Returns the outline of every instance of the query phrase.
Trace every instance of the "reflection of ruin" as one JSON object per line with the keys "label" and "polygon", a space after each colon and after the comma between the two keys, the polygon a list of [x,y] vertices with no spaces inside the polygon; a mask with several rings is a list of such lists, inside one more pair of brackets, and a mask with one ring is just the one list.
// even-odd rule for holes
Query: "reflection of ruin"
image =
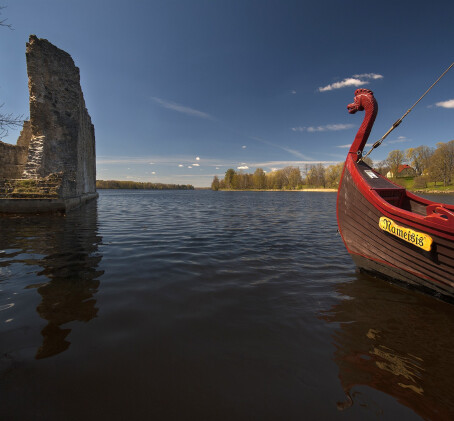
{"label": "reflection of ruin", "polygon": [[36,358],[50,357],[66,350],[70,344],[67,337],[71,330],[63,325],[73,321],[87,322],[96,317],[98,310],[94,296],[99,287],[99,279],[103,272],[97,269],[102,257],[98,252],[98,246],[102,240],[97,231],[97,202],[91,202],[87,206],[70,213],[64,218],[53,216],[36,216],[24,218],[0,218],[0,230],[2,234],[0,241],[0,248],[15,249],[17,255],[22,254],[44,256],[37,259],[32,259],[22,262],[31,265],[37,265],[43,268],[38,274],[48,278],[48,282],[30,285],[26,288],[36,288],[43,299],[36,309],[39,315],[48,322],[42,331],[43,341],[36,354]]}
{"label": "reflection of ruin", "polygon": [[26,121],[16,145],[11,145],[0,142],[0,212],[66,211],[96,197],[95,139],[94,128],[86,108],[80,84],[79,70],[69,54],[59,49],[46,40],[31,35],[26,51],[28,81],[30,97],[30,121]]}
{"label": "reflection of ruin", "polygon": [[354,282],[342,284],[339,288],[340,293],[348,297],[332,308],[324,319],[341,324],[334,337],[336,348],[334,359],[339,367],[339,375],[343,388],[347,394],[346,402],[338,404],[339,409],[345,409],[361,399],[354,387],[358,385],[366,385],[390,395],[425,419],[449,420],[454,419],[454,403],[452,399],[454,384],[454,360],[452,352],[454,344],[454,307],[450,305],[411,291],[406,291],[358,273]]}

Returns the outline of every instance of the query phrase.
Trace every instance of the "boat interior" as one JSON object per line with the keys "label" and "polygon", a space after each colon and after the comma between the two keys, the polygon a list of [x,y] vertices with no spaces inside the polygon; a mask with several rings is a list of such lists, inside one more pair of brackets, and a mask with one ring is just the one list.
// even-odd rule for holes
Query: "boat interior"
{"label": "boat interior", "polygon": [[409,192],[403,187],[395,184],[375,171],[364,162],[355,163],[357,169],[372,191],[382,199],[394,207],[423,216],[431,220],[445,223],[454,226],[454,205],[450,205],[431,201],[427,199],[417,196]]}

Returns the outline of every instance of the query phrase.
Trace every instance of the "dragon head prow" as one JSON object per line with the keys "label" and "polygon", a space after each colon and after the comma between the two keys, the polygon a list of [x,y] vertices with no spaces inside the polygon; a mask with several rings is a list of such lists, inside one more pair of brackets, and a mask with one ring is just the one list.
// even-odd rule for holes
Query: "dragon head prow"
{"label": "dragon head prow", "polygon": [[372,90],[361,88],[355,91],[354,103],[348,104],[347,108],[349,113],[352,114],[356,113],[358,111],[363,111],[366,104],[376,104]]}

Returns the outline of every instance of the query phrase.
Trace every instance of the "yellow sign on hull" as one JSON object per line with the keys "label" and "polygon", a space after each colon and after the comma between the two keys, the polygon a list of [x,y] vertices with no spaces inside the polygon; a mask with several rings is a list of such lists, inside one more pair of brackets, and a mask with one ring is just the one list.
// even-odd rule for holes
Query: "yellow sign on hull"
{"label": "yellow sign on hull", "polygon": [[426,251],[431,251],[431,246],[433,241],[431,237],[426,234],[412,230],[412,229],[404,227],[398,225],[392,220],[386,217],[381,216],[379,222],[379,227],[383,230],[397,237],[422,249]]}

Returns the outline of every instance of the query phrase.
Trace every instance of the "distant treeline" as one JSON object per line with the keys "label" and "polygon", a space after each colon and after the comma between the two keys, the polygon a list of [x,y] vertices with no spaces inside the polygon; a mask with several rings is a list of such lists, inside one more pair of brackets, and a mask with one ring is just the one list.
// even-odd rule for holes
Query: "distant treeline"
{"label": "distant treeline", "polygon": [[190,185],[168,184],[161,183],[141,182],[129,181],[107,180],[96,180],[96,189],[131,189],[154,190],[194,190],[194,186]]}
{"label": "distant treeline", "polygon": [[[427,188],[429,182],[434,184],[441,183],[445,186],[451,185],[454,179],[454,140],[445,143],[441,142],[437,143],[435,148],[424,146],[403,150],[392,150],[384,161],[374,162],[368,157],[363,160],[379,173],[400,183],[399,179],[410,178],[414,180],[413,188]],[[269,172],[265,172],[262,168],[257,168],[253,174],[249,174],[242,171],[237,172],[233,169],[227,169],[223,180],[215,176],[211,185],[212,190],[226,189],[235,190],[294,190],[306,188],[338,188],[344,162],[327,166],[320,164],[311,165],[307,164],[302,168],[289,166],[282,169]]]}
{"label": "distant treeline", "polygon": [[237,172],[231,168],[227,170],[223,179],[219,179],[216,175],[214,178],[211,186],[212,190],[226,189],[237,190],[299,190],[308,187],[337,188],[344,163],[340,163],[326,167],[322,164],[312,165],[306,165],[303,170],[303,174],[299,167],[295,167],[289,166],[279,170],[275,170],[271,172],[266,172],[261,168],[257,168],[253,174],[244,173],[243,171]]}

